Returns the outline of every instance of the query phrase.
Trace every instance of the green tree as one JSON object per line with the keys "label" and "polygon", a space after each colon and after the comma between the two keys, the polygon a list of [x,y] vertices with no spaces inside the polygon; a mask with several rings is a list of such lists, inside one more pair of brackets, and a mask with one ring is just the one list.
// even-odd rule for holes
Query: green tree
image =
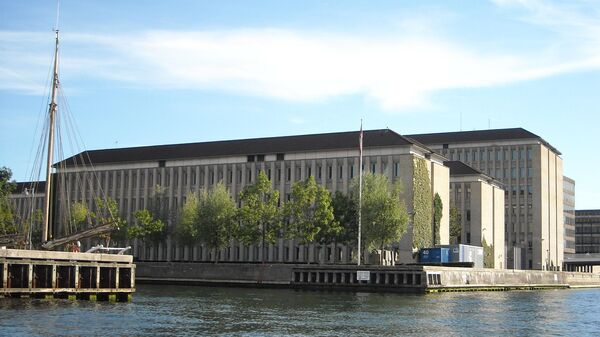
{"label": "green tree", "polygon": [[433,231],[432,227],[433,219],[433,203],[431,191],[431,184],[426,161],[422,158],[415,158],[413,164],[414,171],[413,176],[413,209],[414,213],[413,218],[413,248],[418,248],[431,247],[433,244],[432,235]]}
{"label": "green tree", "polygon": [[11,194],[17,185],[11,180],[12,176],[12,171],[6,167],[2,167],[0,170],[0,235],[3,235],[16,233],[17,229],[15,225],[13,216],[12,209],[9,198]]}
{"label": "green tree", "polygon": [[255,183],[251,185],[247,185],[240,193],[241,206],[239,210],[239,214],[240,226],[238,232],[237,238],[245,244],[253,244],[261,241],[262,260],[264,263],[265,257],[265,243],[274,243],[279,233],[281,227],[280,214],[278,206],[279,196],[279,191],[273,190],[271,183],[264,171],[260,171]]}
{"label": "green tree", "polygon": [[218,260],[217,255],[217,251],[226,247],[229,243],[233,233],[237,231],[237,211],[235,203],[224,184],[220,182],[209,192],[204,192],[200,194],[198,211],[198,234],[201,241],[209,248],[214,249],[214,254],[215,264]]}
{"label": "green tree", "polygon": [[127,227],[127,239],[140,239],[143,241],[159,242],[164,236],[164,230],[165,226],[162,220],[154,218],[151,212],[146,209],[136,211],[134,215],[135,219],[135,223]]}
{"label": "green tree", "polygon": [[433,218],[434,223],[433,226],[433,239],[435,244],[438,245],[440,244],[440,227],[441,221],[443,214],[443,203],[438,193],[435,193],[433,203],[433,207],[434,211]]}
{"label": "green tree", "polygon": [[70,218],[69,223],[71,232],[76,232],[84,228],[85,223],[90,223],[92,218],[95,217],[93,213],[89,211],[87,205],[81,202],[76,202],[71,205],[70,211]]}
{"label": "green tree", "polygon": [[461,216],[456,207],[451,207],[449,211],[449,213],[450,241],[456,243],[460,243],[461,231],[462,231]]}
{"label": "green tree", "polygon": [[[374,250],[378,248],[382,250],[394,242],[398,242],[407,229],[408,221],[408,214],[405,206],[401,199],[401,186],[399,182],[391,184],[386,176],[378,174],[366,173],[363,177],[363,182],[362,205],[361,209],[362,217],[362,240],[366,249],[370,250]],[[353,190],[352,195],[358,199],[358,182],[355,180],[352,185]]]}
{"label": "green tree", "polygon": [[115,200],[109,197],[105,198],[107,199],[97,198],[96,199],[97,210],[95,214],[95,220],[98,225],[111,224],[114,228],[113,232],[106,233],[99,236],[101,239],[105,240],[107,248],[110,244],[111,238],[115,231],[117,237],[122,238],[122,232],[127,226],[127,222],[119,216],[119,211],[118,206]]}
{"label": "green tree", "polygon": [[324,187],[317,184],[313,176],[303,181],[296,182],[292,186],[292,191],[290,201],[285,204],[285,214],[287,221],[286,235],[298,239],[304,243],[312,242],[316,239],[334,236],[342,230],[339,224],[334,218],[331,202],[331,196],[328,190]]}
{"label": "green tree", "polygon": [[334,219],[341,225],[341,231],[334,239],[335,241],[345,243],[356,243],[358,236],[358,226],[357,203],[351,196],[344,194],[338,191],[334,193],[332,200],[332,204],[334,215]]}
{"label": "green tree", "polygon": [[188,245],[194,244],[200,241],[198,226],[198,220],[200,201],[196,193],[189,193],[183,206],[180,215],[178,224],[175,233],[177,240],[182,243]]}

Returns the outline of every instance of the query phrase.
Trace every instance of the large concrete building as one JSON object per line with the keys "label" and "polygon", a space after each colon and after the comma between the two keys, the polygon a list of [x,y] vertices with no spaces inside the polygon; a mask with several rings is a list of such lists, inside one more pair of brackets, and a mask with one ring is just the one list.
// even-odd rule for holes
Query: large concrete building
{"label": "large concrete building", "polygon": [[505,260],[504,201],[504,190],[502,184],[486,174],[459,161],[446,161],[445,165],[450,168],[450,206],[457,209],[461,222],[461,233],[457,243],[484,247],[485,253],[490,250],[491,259],[489,267],[499,269],[506,268]]}
{"label": "large concrete building", "polygon": [[600,210],[575,210],[575,246],[577,254],[596,254],[600,253]]}
{"label": "large concrete building", "polygon": [[[188,193],[210,188],[222,180],[237,201],[238,194],[245,186],[254,182],[259,172],[264,170],[284,201],[289,199],[292,183],[311,177],[331,191],[348,192],[351,182],[359,173],[359,132],[334,133],[210,142],[87,151],[76,155],[56,165],[57,173],[67,188],[71,201],[82,202],[94,209],[92,192],[101,191],[117,201],[123,217],[131,222],[134,211],[150,207],[158,185],[162,191],[161,202],[169,209],[168,233],[173,233],[178,211],[185,201]],[[421,144],[388,129],[364,131],[363,167],[365,171],[384,174],[392,181],[402,181],[403,197],[409,212],[413,210],[415,162],[423,160],[428,170],[432,197],[438,192],[444,205],[449,205],[449,169],[443,165],[444,157]],[[326,253],[315,252],[292,241],[281,239],[266,252],[265,260],[276,262],[350,262],[351,252],[340,247],[326,247]],[[200,245],[189,247],[181,245],[170,234],[165,241],[157,246],[137,244],[133,251],[136,257],[143,260],[184,261],[212,260],[211,252]],[[256,246],[245,246],[233,242],[231,247],[220,253],[220,259],[230,261],[261,261],[263,252]],[[401,261],[410,262],[413,258],[411,225],[400,243],[399,254]],[[448,207],[445,207],[440,230],[441,243],[448,243]],[[75,164],[89,161],[93,163],[93,174]]]}
{"label": "large concrete building", "polygon": [[507,248],[507,268],[549,270],[562,268],[564,243],[563,206],[563,167],[561,153],[542,138],[522,128],[504,129],[410,135],[409,137],[428,146],[451,160],[458,160],[478,169],[503,183],[505,187],[505,236]]}
{"label": "large concrete building", "polygon": [[576,253],[575,244],[575,181],[569,177],[563,176],[563,194],[564,204],[563,208],[564,214],[564,240],[565,244],[564,251],[565,254],[572,254]]}

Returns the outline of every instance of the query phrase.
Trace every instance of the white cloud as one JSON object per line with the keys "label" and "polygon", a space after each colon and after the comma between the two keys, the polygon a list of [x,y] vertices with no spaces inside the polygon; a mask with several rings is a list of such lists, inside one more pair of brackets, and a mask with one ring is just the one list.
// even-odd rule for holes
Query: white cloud
{"label": "white cloud", "polygon": [[[394,37],[361,36],[275,29],[246,29],[215,31],[152,31],[113,36],[83,34],[77,35],[65,35],[64,45],[68,45],[71,52],[62,62],[64,73],[89,78],[103,78],[138,86],[158,89],[214,89],[294,101],[314,101],[340,95],[361,94],[375,100],[386,109],[396,111],[428,104],[430,95],[439,90],[489,86],[544,77],[562,73],[600,67],[600,44],[586,43],[596,36],[600,25],[584,14],[554,7],[538,1],[495,0],[503,8],[521,8],[525,10],[524,18],[537,25],[543,25],[569,35],[569,50],[546,50],[534,55],[510,51],[503,53],[490,53],[427,34],[418,34]],[[12,47],[0,48],[0,58],[6,60],[0,68],[0,90],[19,90],[35,93],[41,85],[32,80],[41,67],[41,60],[24,57],[36,53],[26,46],[49,47],[41,41],[40,34],[0,32],[0,46],[10,40]]]}

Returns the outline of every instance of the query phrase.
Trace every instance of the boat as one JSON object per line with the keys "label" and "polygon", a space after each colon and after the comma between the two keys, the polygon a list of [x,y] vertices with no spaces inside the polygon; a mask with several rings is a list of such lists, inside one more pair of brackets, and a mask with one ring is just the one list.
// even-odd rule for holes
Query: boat
{"label": "boat", "polygon": [[[40,242],[34,243],[42,249],[32,249],[35,239],[32,233],[34,213],[32,206],[27,225],[21,225],[22,232],[0,237],[0,297],[46,297],[97,300],[129,301],[135,289],[135,266],[131,255],[126,254],[130,247],[121,248],[98,245],[92,247],[86,252],[80,252],[80,241],[104,235],[110,237],[110,233],[118,229],[118,216],[109,209],[100,189],[94,191],[90,190],[90,194],[95,193],[96,197],[89,199],[101,205],[93,205],[97,213],[107,213],[102,216],[90,216],[90,212],[83,215],[90,222],[86,228],[74,228],[70,222],[59,224],[71,213],[68,208],[71,204],[68,194],[60,193],[60,187],[68,182],[62,181],[59,173],[54,173],[55,145],[62,142],[57,137],[57,120],[62,119],[58,115],[58,99],[60,86],[59,75],[59,30],[55,29],[55,44],[51,93],[47,116],[47,133],[42,142],[47,146],[44,184],[34,181],[27,187],[29,191],[44,190]],[[93,168],[88,171],[88,179],[96,179]],[[68,251],[51,251],[53,249],[66,247]],[[35,199],[35,193],[31,193],[31,197]],[[42,163],[41,159],[34,162]]]}

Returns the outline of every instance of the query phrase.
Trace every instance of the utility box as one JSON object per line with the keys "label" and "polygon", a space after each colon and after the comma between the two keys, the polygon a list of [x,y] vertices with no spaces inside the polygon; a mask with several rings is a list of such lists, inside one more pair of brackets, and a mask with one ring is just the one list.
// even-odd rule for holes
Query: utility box
{"label": "utility box", "polygon": [[473,262],[475,268],[484,268],[484,256],[483,247],[475,246],[460,244],[454,244],[452,245],[441,245],[438,247],[448,248],[450,251],[450,262]]}
{"label": "utility box", "polygon": [[446,263],[450,262],[450,252],[449,248],[438,247],[436,248],[424,248],[419,251],[419,262],[424,263]]}

